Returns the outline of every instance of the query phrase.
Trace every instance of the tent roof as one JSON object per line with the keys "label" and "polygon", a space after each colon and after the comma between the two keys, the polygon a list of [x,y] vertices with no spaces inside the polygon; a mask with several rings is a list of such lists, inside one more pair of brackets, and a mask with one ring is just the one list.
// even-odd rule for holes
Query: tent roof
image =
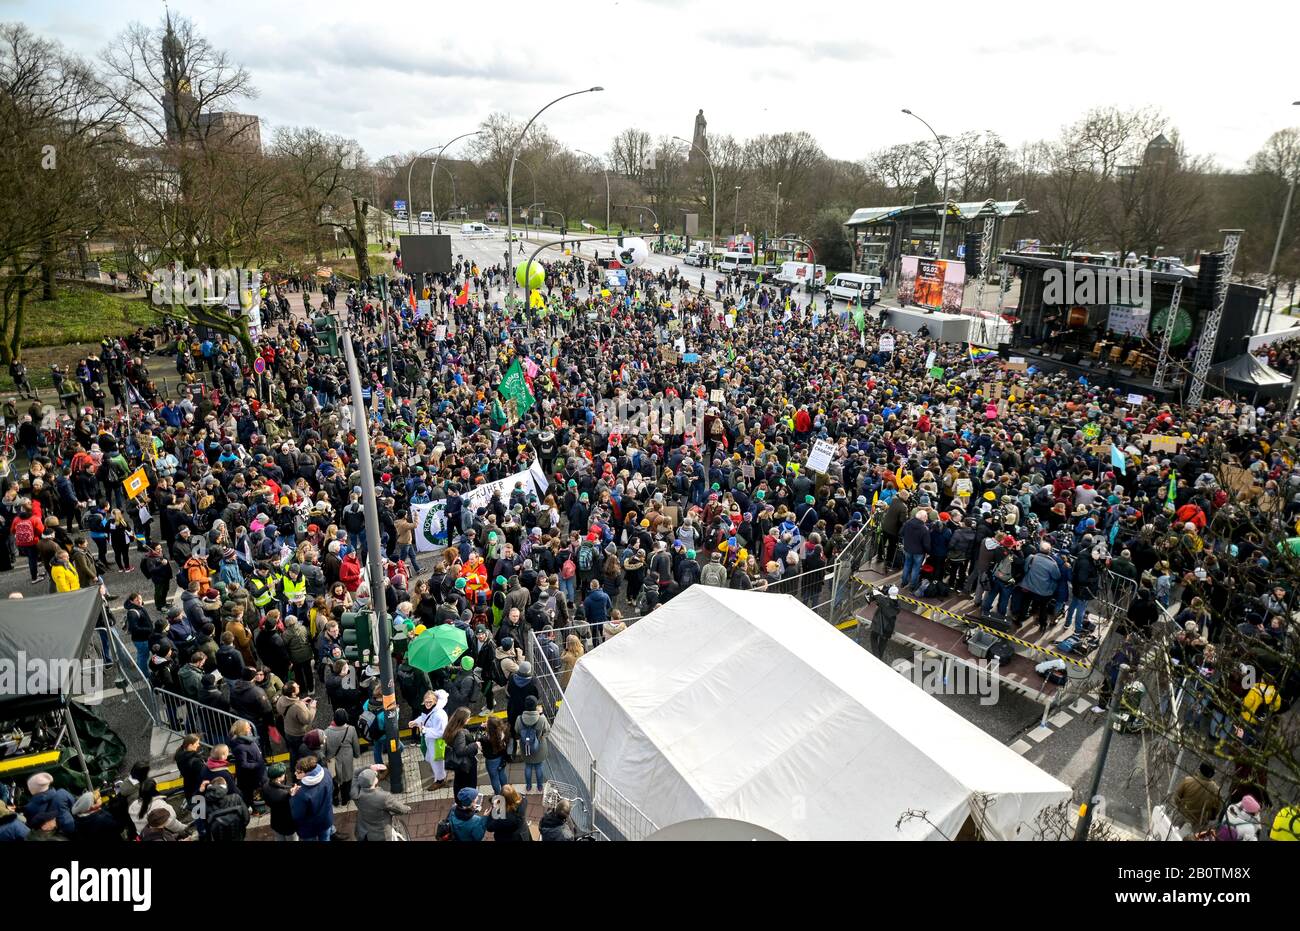
{"label": "tent roof", "polygon": [[[694,818],[731,818],[795,839],[891,839],[956,837],[982,795],[993,800],[984,813],[992,837],[1015,838],[1043,807],[1070,798],[1070,789],[940,703],[850,640],[791,596],[695,586],[586,656],[576,667],[556,723],[559,747],[585,740],[602,776],[661,829]],[[908,810],[923,810],[932,825],[918,819],[897,823]]]}
{"label": "tent roof", "polygon": [[1279,385],[1291,383],[1291,378],[1269,366],[1250,353],[1244,354],[1211,367],[1211,373],[1230,380],[1260,387]]}
{"label": "tent roof", "polygon": [[[91,587],[73,592],[20,599],[0,599],[0,661],[21,672],[34,661],[72,660],[82,657],[101,609],[98,589]],[[19,690],[17,694],[0,694],[0,712],[12,715],[36,706],[61,703],[71,685],[71,669],[65,668],[62,681],[50,685],[49,694],[31,695]]]}
{"label": "tent roof", "polygon": [[[977,202],[947,202],[948,216],[963,221],[993,217],[1003,219],[1031,214],[1023,200],[997,201],[991,199]],[[860,208],[844,223],[848,226],[863,226],[891,222],[903,216],[936,216],[943,211],[945,206],[943,202],[926,204]]]}

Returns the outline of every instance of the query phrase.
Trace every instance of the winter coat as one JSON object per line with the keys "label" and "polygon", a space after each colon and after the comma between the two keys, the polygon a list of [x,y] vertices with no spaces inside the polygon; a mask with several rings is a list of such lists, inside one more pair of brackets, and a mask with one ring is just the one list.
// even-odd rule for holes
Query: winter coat
{"label": "winter coat", "polygon": [[[515,734],[519,741],[518,745],[521,756],[518,761],[527,764],[538,764],[543,763],[547,760],[549,753],[549,739],[550,725],[546,718],[537,710],[529,711],[525,710],[515,722]],[[525,727],[533,727],[537,730],[538,746],[536,751],[530,754],[523,754],[523,735]]]}
{"label": "winter coat", "polygon": [[360,755],[359,736],[355,727],[349,724],[341,726],[335,724],[327,728],[324,733],[323,758],[326,762],[334,761],[335,767],[334,779],[338,783],[347,783],[353,780],[355,772],[355,761]]}
{"label": "winter coat", "polygon": [[230,758],[236,767],[237,775],[241,775],[245,772],[249,773],[248,781],[259,785],[265,781],[266,763],[259,745],[255,737],[245,736],[240,736],[232,739],[229,744]]}
{"label": "winter coat", "polygon": [[495,842],[512,841],[531,842],[533,839],[527,819],[528,798],[524,797],[521,801],[519,808],[512,812],[507,811],[504,818],[493,818],[488,821],[487,831],[491,833]]}
{"label": "winter coat", "polygon": [[302,837],[319,837],[327,834],[334,824],[333,799],[333,780],[325,768],[319,764],[299,780],[297,793],[292,796],[290,806],[298,834]]}
{"label": "winter coat", "polygon": [[567,820],[554,812],[547,812],[539,822],[539,832],[543,842],[574,841],[573,831]]}
{"label": "winter coat", "polygon": [[393,840],[392,816],[410,813],[410,807],[386,790],[377,786],[373,771],[366,771],[358,776],[358,785],[354,787],[352,795],[356,805],[357,813],[355,835],[357,841],[382,841]]}
{"label": "winter coat", "polygon": [[905,553],[911,555],[920,555],[929,552],[931,547],[931,531],[927,523],[914,516],[903,525],[901,533],[902,544]]}
{"label": "winter coat", "polygon": [[313,652],[308,633],[302,623],[286,624],[283,636],[286,652],[291,663],[297,664],[308,662],[313,658]]}
{"label": "winter coat", "polygon": [[517,673],[510,677],[507,687],[507,714],[510,720],[514,720],[524,713],[526,698],[530,695],[540,700],[539,690],[534,677],[530,676],[525,678]]}
{"label": "winter coat", "polygon": [[295,834],[297,830],[291,806],[289,787],[282,783],[268,782],[262,786],[262,795],[270,809],[270,824],[273,831],[282,835],[291,836]]}
{"label": "winter coat", "polygon": [[286,736],[297,737],[303,737],[313,728],[314,717],[302,698],[292,699],[285,695],[281,695],[275,703],[275,711],[281,715],[284,721],[284,729]]}
{"label": "winter coat", "polygon": [[34,829],[52,816],[57,817],[58,829],[70,837],[75,831],[75,819],[71,812],[76,799],[67,789],[51,788],[30,798],[22,810],[27,825]]}

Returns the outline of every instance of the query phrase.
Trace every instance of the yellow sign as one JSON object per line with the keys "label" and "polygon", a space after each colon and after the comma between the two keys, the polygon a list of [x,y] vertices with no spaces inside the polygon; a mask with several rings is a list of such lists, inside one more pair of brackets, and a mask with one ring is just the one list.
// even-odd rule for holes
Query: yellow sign
{"label": "yellow sign", "polygon": [[142,467],[129,475],[124,480],[124,487],[128,497],[133,499],[145,491],[150,486],[145,471]]}

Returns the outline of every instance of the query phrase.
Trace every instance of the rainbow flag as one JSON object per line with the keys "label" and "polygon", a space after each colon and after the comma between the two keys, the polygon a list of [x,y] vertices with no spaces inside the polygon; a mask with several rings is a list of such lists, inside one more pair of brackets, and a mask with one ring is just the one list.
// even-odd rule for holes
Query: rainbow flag
{"label": "rainbow flag", "polygon": [[998,357],[998,353],[994,350],[981,347],[976,347],[972,344],[968,344],[968,356],[971,361],[976,362],[986,361]]}

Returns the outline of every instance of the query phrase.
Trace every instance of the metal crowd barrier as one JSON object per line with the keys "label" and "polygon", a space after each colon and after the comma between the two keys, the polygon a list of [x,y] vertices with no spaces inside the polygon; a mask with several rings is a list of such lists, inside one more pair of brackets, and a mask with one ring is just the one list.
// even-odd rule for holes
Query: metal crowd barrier
{"label": "metal crowd barrier", "polygon": [[160,725],[179,734],[195,733],[206,747],[229,742],[231,728],[236,722],[249,720],[241,716],[205,705],[187,697],[161,689],[153,689],[158,708]]}

